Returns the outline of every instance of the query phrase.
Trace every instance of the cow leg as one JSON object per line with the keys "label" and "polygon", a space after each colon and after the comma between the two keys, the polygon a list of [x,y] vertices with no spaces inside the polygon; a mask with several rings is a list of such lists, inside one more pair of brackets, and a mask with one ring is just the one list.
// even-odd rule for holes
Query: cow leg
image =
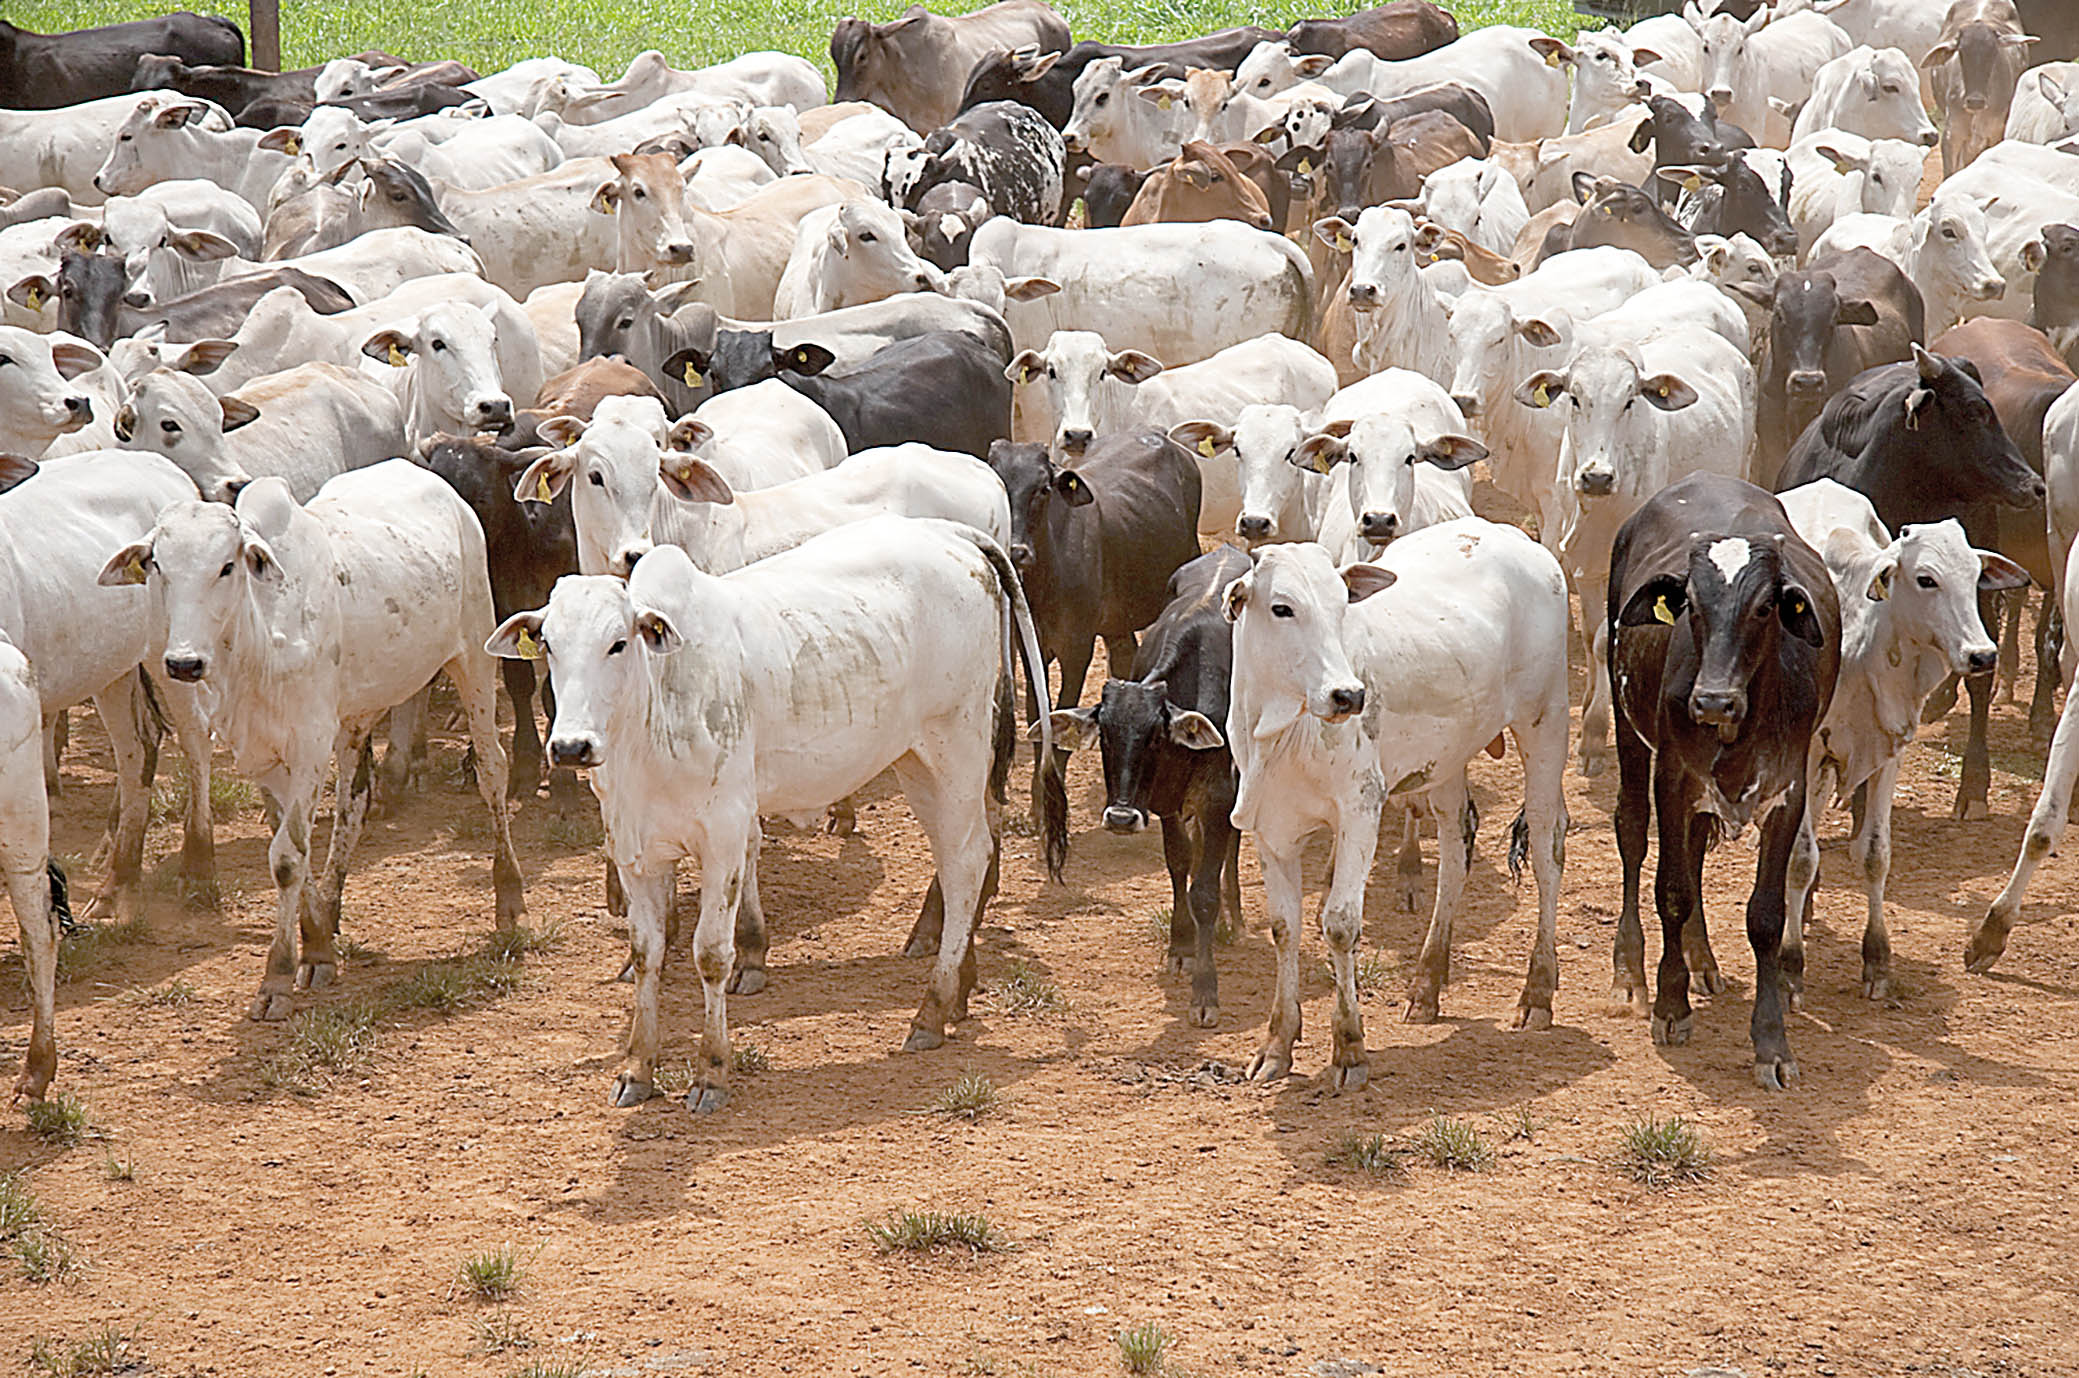
{"label": "cow leg", "polygon": [[1835,768],[1818,761],[1818,745],[1815,739],[1808,771],[1807,805],[1799,824],[1787,870],[1787,912],[1779,959],[1785,983],[1785,1000],[1792,1011],[1804,1008],[1803,983],[1805,964],[1804,931],[1819,873],[1820,858],[1816,838],[1816,816],[1826,800],[1835,797],[1837,774]]}
{"label": "cow leg", "polygon": [[1613,819],[1623,871],[1621,910],[1613,941],[1613,984],[1611,1004],[1637,1017],[1647,1015],[1648,988],[1644,971],[1644,941],[1640,913],[1641,870],[1647,847],[1654,771],[1652,750],[1622,713],[1616,716],[1615,731],[1620,778]]}
{"label": "cow leg", "polygon": [[1805,811],[1805,789],[1801,781],[1791,792],[1791,796],[1762,822],[1754,888],[1747,907],[1747,931],[1756,962],[1755,997],[1751,1026],[1757,1080],[1764,1090],[1785,1090],[1796,1084],[1799,1074],[1787,1041],[1783,977],[1778,962],[1785,921],[1785,883],[1791,851]]}
{"label": "cow leg", "polygon": [[2008,883],[1967,938],[1964,967],[1974,973],[1988,972],[2003,953],[2034,869],[2058,846],[2067,825],[2075,782],[2079,782],[2079,693],[2068,693],[2050,748],[2044,779]]}
{"label": "cow leg", "polygon": [[919,958],[931,955],[939,946],[943,930],[944,902],[941,879],[935,873],[918,915],[901,953],[906,957]]}
{"label": "cow leg", "polygon": [[[1377,808],[1344,808],[1340,814],[1329,886],[1322,902],[1321,920],[1337,991],[1332,1027],[1333,1045],[1329,1085],[1337,1093],[1361,1089],[1368,1081],[1368,1059],[1365,1050],[1361,1003],[1355,980],[1355,956],[1361,941],[1364,893],[1376,852],[1380,819]],[[1448,912],[1445,908],[1446,877],[1450,862],[1441,859],[1438,900],[1448,934]],[[1464,780],[1459,776],[1457,796],[1444,799],[1440,790],[1431,797],[1456,806],[1451,816],[1456,817],[1462,812]],[[1439,848],[1440,858],[1454,850],[1446,843]],[[1462,853],[1458,880],[1464,879]],[[1458,895],[1453,888],[1449,898],[1454,905]],[[1293,961],[1297,959],[1297,943],[1293,944]]]}
{"label": "cow leg", "polygon": [[1989,752],[1987,742],[1992,675],[1967,676],[1963,684],[1970,700],[1970,726],[1958,788],[1951,816],[1958,820],[1982,820],[1989,817],[1988,796],[1990,780]]}
{"label": "cow leg", "polygon": [[281,819],[269,847],[270,870],[278,888],[276,930],[258,995],[248,1010],[250,1019],[276,1021],[288,1018],[296,973],[296,938],[304,907],[309,865],[310,816],[312,805],[323,782],[322,764],[304,764],[288,773],[286,784],[280,790],[262,783],[279,807]]}
{"label": "cow leg", "polygon": [[2056,715],[2055,695],[2060,677],[2058,670],[2064,637],[2063,620],[2053,599],[2047,594],[2037,622],[2035,638],[2036,672],[2029,714],[2029,730],[2033,741],[2046,741],[2054,726]]}
{"label": "cow leg", "polygon": [[1725,991],[1726,983],[1711,947],[1702,897],[1702,871],[1708,851],[1706,830],[1698,834],[1698,840],[1690,850],[1691,872],[1690,886],[1694,901],[1689,920],[1683,930],[1684,958],[1690,974],[1690,986],[1705,995],[1715,995]]}
{"label": "cow leg", "polygon": [[69,735],[69,712],[62,710],[45,719],[42,726],[43,773],[47,794],[54,799],[61,793],[61,770],[60,759]]}
{"label": "cow leg", "polygon": [[[674,868],[668,865],[648,869],[624,868],[621,873],[626,899],[636,987],[625,1058],[610,1091],[610,1104],[621,1109],[636,1106],[654,1095],[654,1071],[659,1048],[659,996],[665,949],[665,924],[674,882]],[[720,877],[704,871],[704,876],[718,882],[707,887],[706,894],[720,893]]]}
{"label": "cow leg", "polygon": [[337,957],[334,941],[340,927],[343,893],[346,876],[370,807],[374,785],[374,746],[368,730],[343,727],[335,743],[336,769],[335,810],[326,859],[315,895],[307,898],[302,918],[302,954],[296,972],[295,987],[316,989],[331,984],[336,975]]}
{"label": "cow leg", "polygon": [[[1237,936],[1246,931],[1246,923],[1243,911],[1239,874],[1239,861],[1241,834],[1230,826],[1228,848],[1222,871],[1223,907]],[[1221,816],[1225,818],[1228,812],[1223,808]]]}
{"label": "cow leg", "polygon": [[754,835],[746,855],[742,890],[735,912],[733,968],[728,983],[729,994],[752,995],[764,990],[768,979],[766,964],[769,941],[758,883],[757,864],[762,836]]}
{"label": "cow leg", "polygon": [[1536,723],[1515,733],[1517,748],[1524,761],[1524,815],[1529,841],[1530,859],[1539,894],[1539,924],[1514,1027],[1525,1031],[1549,1028],[1552,1021],[1552,1002],[1558,983],[1556,940],[1556,910],[1564,862],[1566,818],[1564,779],[1567,750],[1567,715],[1563,690]]}
{"label": "cow leg", "polygon": [[1409,987],[1404,1020],[1409,1023],[1433,1023],[1439,1016],[1440,993],[1448,981],[1453,919],[1468,869],[1465,848],[1452,845],[1450,820],[1464,820],[1469,806],[1466,777],[1462,771],[1453,778],[1441,782],[1428,793],[1428,806],[1437,818],[1439,838],[1437,885],[1432,917]]}
{"label": "cow leg", "polygon": [[755,817],[732,838],[710,835],[702,856],[700,907],[694,938],[694,960],[702,985],[704,1001],[703,1031],[694,1071],[685,1099],[687,1109],[696,1114],[712,1113],[726,1103],[731,1052],[727,1018],[727,990],[735,964],[734,935],[746,873],[760,836]]}
{"label": "cow leg", "polygon": [[1862,867],[1868,900],[1868,913],[1862,944],[1864,997],[1873,1000],[1884,1000],[1890,993],[1891,951],[1884,910],[1884,897],[1891,856],[1891,819],[1900,760],[1894,755],[1882,765],[1870,780],[1867,825],[1858,839],[1857,858]]}
{"label": "cow leg", "polygon": [[1300,1036],[1302,1019],[1299,997],[1299,941],[1302,901],[1301,854],[1304,838],[1275,839],[1259,831],[1257,847],[1271,929],[1277,955],[1274,996],[1266,1038],[1252,1060],[1248,1074],[1253,1081],[1266,1082],[1291,1074],[1293,1046]]}
{"label": "cow leg", "polygon": [[[492,860],[497,929],[511,930],[525,911],[522,876],[511,839],[508,806],[508,762],[499,740],[496,721],[496,687],[480,655],[471,650],[443,666],[464,710],[476,762],[476,784],[490,817],[494,841]],[[418,697],[423,705],[431,687]]]}
{"label": "cow leg", "polygon": [[536,676],[532,662],[516,658],[500,660],[501,677],[513,709],[514,723],[508,792],[510,798],[518,800],[531,799],[541,786],[545,763],[543,748],[534,712]]}
{"label": "cow leg", "polygon": [[[2010,705],[2015,701],[2016,685],[2020,670],[2019,649],[2020,628],[2028,610],[2029,590],[2025,587],[1999,596],[1998,608],[2002,618],[1998,665],[1996,675],[2000,704]],[[2041,626],[2039,617],[2036,641],[2040,646]]]}
{"label": "cow leg", "polygon": [[378,816],[387,816],[401,809],[411,784],[415,743],[419,738],[429,713],[430,684],[409,699],[391,709],[388,719],[388,748],[383,757],[378,785],[379,800]]}
{"label": "cow leg", "polygon": [[[1078,707],[1095,647],[1094,639],[1066,650],[1061,656],[1060,690],[1053,706],[1058,709]],[[1031,788],[1032,815],[1035,825],[1044,835],[1043,778],[1036,748]],[[1057,770],[1065,777],[1069,759],[1069,752],[1057,749],[1054,754]],[[1111,642],[1107,638],[1108,654]]]}
{"label": "cow leg", "polygon": [[990,734],[984,729],[974,734],[971,745],[962,734],[948,734],[938,755],[926,755],[916,748],[893,764],[899,784],[932,849],[944,895],[944,922],[930,983],[904,1044],[904,1052],[924,1051],[943,1045],[948,1023],[964,998],[973,927],[994,841],[989,832],[987,803],[991,747]]}
{"label": "cow leg", "polygon": [[1607,578],[1585,578],[1580,581],[1581,603],[1588,646],[1588,688],[1583,707],[1579,748],[1579,766],[1583,777],[1594,778],[1608,769],[1612,720],[1612,689],[1608,665]]}
{"label": "cow leg", "polygon": [[1701,909],[1692,854],[1702,850],[1714,820],[1694,812],[1687,776],[1678,765],[1665,761],[1655,763],[1654,806],[1660,820],[1660,851],[1657,859],[1655,899],[1664,935],[1650,1029],[1654,1044],[1677,1045],[1688,1042],[1694,1023],[1689,997],[1690,974],[1683,945],[1684,927]]}
{"label": "cow leg", "polygon": [[110,742],[116,773],[116,809],[109,842],[108,875],[89,908],[88,918],[104,918],[112,911],[118,923],[143,917],[143,847],[148,820],[149,800],[156,767],[158,733],[138,673],[128,672],[93,698]]}
{"label": "cow leg", "polygon": [[1208,1028],[1219,1024],[1219,1002],[1214,949],[1222,902],[1222,882],[1237,837],[1224,806],[1203,810],[1199,825],[1199,840],[1189,894],[1190,910],[1195,925],[1190,1020],[1194,1026]]}
{"label": "cow leg", "polygon": [[191,687],[152,680],[152,687],[173,729],[187,765],[190,786],[179,871],[184,891],[190,900],[215,908],[219,903],[213,836],[212,787],[213,778],[212,739]]}
{"label": "cow leg", "polygon": [[1421,824],[1418,806],[1412,801],[1400,808],[1401,840],[1396,857],[1396,887],[1402,908],[1409,913],[1419,912],[1424,886],[1424,876],[1420,843]]}
{"label": "cow leg", "polygon": [[1169,974],[1181,974],[1191,968],[1195,944],[1196,922],[1193,914],[1190,887],[1190,875],[1194,857],[1194,848],[1189,828],[1181,816],[1164,815],[1160,819],[1165,864],[1171,882],[1173,900],[1170,916],[1169,935],[1164,968]]}
{"label": "cow leg", "polygon": [[[16,847],[0,845],[4,853],[5,887],[16,914],[32,1002],[32,1030],[23,1066],[12,1092],[14,1099],[41,1100],[56,1073],[55,1012],[55,974],[59,936],[57,922],[50,905],[50,883],[44,858],[28,855],[26,846],[34,837],[15,837]],[[10,830],[20,820],[0,819]]]}

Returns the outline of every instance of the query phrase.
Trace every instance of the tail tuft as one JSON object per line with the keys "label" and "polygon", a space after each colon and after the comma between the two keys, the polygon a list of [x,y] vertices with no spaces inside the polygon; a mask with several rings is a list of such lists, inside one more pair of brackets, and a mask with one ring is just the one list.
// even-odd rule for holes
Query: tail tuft
{"label": "tail tuft", "polygon": [[63,869],[54,858],[49,858],[46,866],[50,889],[50,903],[52,915],[58,925],[61,934],[69,935],[80,931],[83,926],[75,916],[69,904],[69,885],[67,877]]}
{"label": "tail tuft", "polygon": [[1520,884],[1522,869],[1528,858],[1530,846],[1530,835],[1525,812],[1520,808],[1512,822],[1506,860],[1512,883]]}

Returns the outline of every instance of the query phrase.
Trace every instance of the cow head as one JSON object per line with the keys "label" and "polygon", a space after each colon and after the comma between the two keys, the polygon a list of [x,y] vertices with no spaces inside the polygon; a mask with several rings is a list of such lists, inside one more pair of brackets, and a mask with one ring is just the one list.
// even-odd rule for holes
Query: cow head
{"label": "cow head", "polygon": [[1863,297],[1842,297],[1835,275],[1823,268],[1782,274],[1771,289],[1761,289],[1735,284],[1734,293],[1770,307],[1770,351],[1776,367],[1783,369],[1795,429],[1799,429],[1824,405],[1830,391],[1826,367],[1827,353],[1838,329],[1875,326],[1880,318],[1875,304]]}
{"label": "cow head", "polygon": [[1749,40],[1761,31],[1774,15],[1767,5],[1760,6],[1745,22],[1723,12],[1704,16],[1693,0],[1688,0],[1683,12],[1685,18],[1700,35],[1703,91],[1716,106],[1723,108],[1732,104],[1742,82],[1742,60],[1746,54]]}
{"label": "cow head", "polygon": [[190,372],[162,367],[140,378],[113,420],[114,433],[122,448],[151,451],[171,461],[193,480],[203,500],[231,504],[253,478],[226,453],[222,437],[256,420],[260,411],[233,393],[219,397]]}
{"label": "cow head", "polygon": [[86,426],[94,418],[91,401],[70,383],[72,379],[105,363],[104,356],[91,345],[64,337],[50,337],[15,327],[0,326],[0,433],[5,435],[10,449],[39,456],[57,438]]}
{"label": "cow head", "polygon": [[508,432],[513,428],[515,406],[502,381],[497,326],[486,309],[463,301],[444,301],[429,307],[413,322],[380,330],[363,341],[360,351],[368,357],[398,368],[415,367],[416,409],[431,413],[444,430]]}
{"label": "cow head", "polygon": [[684,183],[671,156],[662,153],[614,155],[615,178],[598,186],[590,205],[593,212],[614,217],[618,272],[653,274],[661,280],[697,280],[700,276],[697,247],[688,216]]}
{"label": "cow head", "polygon": [[2044,501],[2045,485],[2007,436],[1971,362],[1932,354],[1916,343],[1913,347],[1912,377],[1899,399],[1900,414],[1886,419],[1882,435],[1896,448],[1902,463],[1909,463],[1915,490],[1924,505],[1940,505],[1937,510],[1959,511],[1989,502],[2020,508],[2036,507]]}
{"label": "cow head", "polygon": [[1310,539],[1318,522],[1318,501],[1324,481],[1298,461],[1297,450],[1308,434],[1306,419],[1298,409],[1285,404],[1252,404],[1240,412],[1231,428],[1214,421],[1198,420],[1183,422],[1169,430],[1171,439],[1206,463],[1230,456],[1239,480],[1240,502],[1234,532],[1249,549],[1274,542]]}
{"label": "cow head", "polygon": [[1517,401],[1532,408],[1562,407],[1561,421],[1567,431],[1560,480],[1580,501],[1623,493],[1645,498],[1639,488],[1652,482],[1659,469],[1644,470],[1639,461],[1658,442],[1658,434],[1640,431],[1638,422],[1650,413],[1633,409],[1639,403],[1662,412],[1678,411],[1697,402],[1695,388],[1673,373],[1643,374],[1639,361],[1627,350],[1598,347],[1582,350],[1563,373],[1543,370],[1522,381],[1516,392]]}
{"label": "cow head", "polygon": [[2028,64],[2024,55],[2040,38],[1979,18],[1946,35],[1922,58],[1922,67],[1931,72],[1954,61],[1964,111],[1979,112],[2011,101],[2014,91],[2013,81]]}
{"label": "cow head", "polygon": [[1139,350],[1109,351],[1101,335],[1087,331],[1054,331],[1043,351],[1024,350],[1005,368],[1006,377],[1016,385],[1043,384],[1055,419],[1052,449],[1056,462],[1069,463],[1079,460],[1096,435],[1124,428],[1134,411],[1130,390],[1162,373],[1163,364]]}
{"label": "cow head", "polygon": [[1895,540],[1872,555],[1846,559],[1833,541],[1824,553],[1840,593],[1845,616],[1856,598],[1879,605],[1900,650],[1932,656],[1949,672],[1961,676],[1986,673],[1997,667],[1997,649],[1979,614],[1980,594],[2028,587],[2029,576],[2017,563],[1998,553],[1972,549],[1959,521],[1947,519],[1936,523],[1902,526]]}
{"label": "cow head", "polygon": [[1694,235],[1664,211],[1651,195],[1631,184],[1585,172],[1574,173],[1573,193],[1584,208],[1571,227],[1570,247],[1576,249],[1609,245],[1632,249],[1659,269],[1695,261]]}
{"label": "cow head", "polygon": [[2037,240],[2024,247],[2024,262],[2037,269],[2031,323],[2046,334],[2070,360],[2079,336],[2079,227],[2063,224],[2044,225]]}
{"label": "cow head", "polygon": [[1105,827],[1113,833],[1130,834],[1147,829],[1158,763],[1167,746],[1193,751],[1212,751],[1226,746],[1221,730],[1201,713],[1170,703],[1167,684],[1160,680],[1144,682],[1116,679],[1106,680],[1097,703],[1087,708],[1053,710],[1052,722],[1056,743],[1071,751],[1089,744],[1094,737],[1100,747],[1106,788]]}
{"label": "cow head", "polygon": [[790,266],[809,273],[811,310],[820,312],[871,302],[904,292],[945,290],[945,275],[910,249],[907,226],[900,213],[883,201],[862,199],[819,210],[804,218],[797,237],[797,248],[807,248],[806,262],[801,256],[790,260]]}
{"label": "cow head", "polygon": [[1010,556],[1023,575],[1042,568],[1056,527],[1066,525],[1073,510],[1092,505],[1095,496],[1076,469],[1054,465],[1045,446],[999,440],[992,442],[987,460],[1004,485],[1008,496],[1011,521]]}
{"label": "cow head", "polygon": [[1428,464],[1444,470],[1458,470],[1488,455],[1485,447],[1469,437],[1454,434],[1422,435],[1403,417],[1375,412],[1351,421],[1335,421],[1308,437],[1294,451],[1292,462],[1326,475],[1343,470],[1343,492],[1359,535],[1377,548],[1412,530],[1417,464]]}
{"label": "cow head", "polygon": [[1859,176],[1861,188],[1859,207],[1862,212],[1910,219],[1915,211],[1927,152],[1924,147],[1898,139],[1863,140],[1855,136],[1837,134],[1815,145],[1812,151],[1829,162],[1839,176]]}
{"label": "cow head", "polygon": [[1484,427],[1483,413],[1491,401],[1502,398],[1509,378],[1520,377],[1533,367],[1531,351],[1559,347],[1572,324],[1564,312],[1518,315],[1506,295],[1472,287],[1459,295],[1450,307],[1449,328],[1455,365],[1451,385],[1452,400],[1475,427]]}
{"label": "cow head", "polygon": [[625,577],[652,547],[651,512],[660,491],[659,453],[666,448],[698,452],[712,439],[712,430],[695,418],[684,418],[676,429],[668,424],[662,404],[652,397],[611,396],[600,401],[589,423],[571,416],[550,417],[536,428],[543,443],[558,447],[534,461],[520,475],[513,494],[522,502],[551,503],[566,487],[570,488],[580,572]]}
{"label": "cow head", "polygon": [[1229,584],[1223,594],[1223,612],[1234,625],[1232,694],[1236,708],[1248,705],[1257,715],[1249,730],[1258,741],[1279,734],[1307,713],[1327,723],[1344,722],[1364,710],[1367,694],[1345,651],[1343,625],[1348,606],[1392,585],[1395,575],[1368,563],[1352,565],[1338,573],[1326,550],[1312,543],[1268,546],[1256,554],[1252,571]]}

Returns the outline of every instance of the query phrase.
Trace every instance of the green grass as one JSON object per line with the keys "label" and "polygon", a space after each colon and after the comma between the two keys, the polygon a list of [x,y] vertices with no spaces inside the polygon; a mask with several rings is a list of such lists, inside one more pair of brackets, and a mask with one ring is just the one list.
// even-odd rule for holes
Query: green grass
{"label": "green grass", "polygon": [[192,984],[184,980],[176,979],[158,987],[135,987],[121,993],[115,999],[124,1005],[173,1008],[189,1006],[197,999],[198,992]]}
{"label": "green grass", "polygon": [[[719,61],[745,51],[772,48],[804,55],[828,71],[827,41],[838,18],[852,14],[884,21],[900,14],[908,0],[801,0],[781,6],[758,0],[712,0],[692,5],[664,0],[586,0],[548,5],[503,0],[331,0],[281,6],[283,59],[286,66],[310,65],[372,47],[414,59],[455,58],[488,73],[522,58],[552,53],[593,66],[609,80],[639,51],[655,46],[680,66]],[[1208,0],[1136,0],[1122,5],[1093,0],[1054,0],[1077,37],[1141,43],[1177,40],[1245,22],[1277,28],[1307,15],[1340,14],[1362,6],[1354,0],[1270,0],[1244,11]],[[7,7],[9,20],[35,31],[52,31],[163,14],[168,5],[147,0],[18,0]],[[1459,0],[1448,6],[1466,29],[1499,22],[1523,24],[1571,37],[1583,25],[1566,0]],[[933,7],[960,13],[978,6],[966,0]],[[245,6],[234,4],[220,8],[243,23]]]}
{"label": "green grass", "polygon": [[507,1312],[501,1312],[477,1321],[475,1327],[477,1346],[480,1353],[486,1356],[503,1352],[532,1349],[534,1341],[522,1322]]}
{"label": "green grass", "polygon": [[964,1249],[973,1255],[1005,1251],[1010,1246],[987,1218],[977,1213],[942,1214],[937,1212],[903,1209],[881,1220],[870,1220],[865,1223],[866,1232],[882,1253],[911,1252],[932,1253],[950,1249]]}
{"label": "green grass", "polygon": [[304,1011],[290,1020],[282,1049],[262,1062],[259,1072],[263,1083],[305,1093],[312,1091],[311,1077],[319,1072],[348,1073],[364,1069],[373,1053],[379,1022],[385,1012],[380,1002],[366,997]]}
{"label": "green grass", "polygon": [[1353,1131],[1344,1135],[1328,1156],[1329,1164],[1354,1172],[1375,1176],[1398,1174],[1404,1170],[1402,1159],[1409,1150],[1394,1147],[1381,1132],[1363,1135]]}
{"label": "green grass", "polygon": [[563,919],[551,919],[538,928],[519,923],[509,930],[496,931],[486,943],[485,955],[496,961],[516,962],[524,956],[553,952],[561,946],[565,935]]}
{"label": "green grass", "polygon": [[23,1232],[13,1241],[13,1248],[24,1279],[32,1283],[48,1283],[57,1281],[75,1271],[79,1265],[75,1249],[65,1237],[54,1230],[38,1227]]}
{"label": "green grass", "polygon": [[99,1330],[80,1340],[69,1342],[39,1335],[33,1338],[27,1362],[28,1371],[46,1378],[91,1378],[95,1375],[111,1375],[141,1370],[146,1366],[146,1355],[137,1334],[104,1324]]}
{"label": "green grass", "polygon": [[10,1242],[24,1231],[39,1225],[41,1218],[40,1209],[23,1174],[19,1172],[0,1177],[0,1243]]}
{"label": "green grass", "polygon": [[[227,823],[242,813],[258,813],[261,807],[261,793],[253,784],[221,771],[213,770],[211,776],[210,801],[213,820],[220,825]],[[155,785],[149,804],[149,817],[154,822],[185,818],[191,785],[186,761],[175,759]]]}
{"label": "green grass", "polygon": [[525,1269],[516,1249],[508,1244],[467,1258],[458,1265],[455,1282],[456,1291],[480,1300],[495,1303],[509,1301],[518,1295]]}
{"label": "green grass", "polygon": [[1618,1165],[1626,1174],[1644,1185],[1659,1187],[1699,1181],[1710,1173],[1710,1153],[1698,1129],[1677,1115],[1664,1120],[1648,1114],[1625,1126],[1620,1142]]}
{"label": "green grass", "polygon": [[1492,1152],[1475,1126],[1468,1121],[1435,1112],[1413,1139],[1414,1151],[1435,1166],[1455,1171],[1476,1172],[1484,1170],[1492,1163]]}
{"label": "green grass", "polygon": [[732,1070],[737,1074],[754,1075],[770,1071],[774,1065],[769,1054],[762,1046],[745,1043],[737,1043],[732,1046],[731,1061]]}
{"label": "green grass", "polygon": [[87,925],[75,932],[61,937],[58,950],[56,972],[58,981],[68,982],[93,972],[110,959],[116,949],[144,942],[152,933],[149,925],[142,916],[121,923],[107,922]]}
{"label": "green grass", "polygon": [[936,1097],[929,1108],[931,1112],[946,1118],[961,1118],[973,1122],[999,1104],[999,1095],[992,1081],[985,1075],[968,1072]]}
{"label": "green grass", "polygon": [[1128,1373],[1140,1375],[1157,1374],[1162,1371],[1164,1356],[1172,1337],[1156,1323],[1150,1321],[1120,1332],[1116,1339],[1122,1365]]}
{"label": "green grass", "polygon": [[130,1156],[118,1157],[112,1148],[104,1148],[104,1178],[111,1182],[135,1182],[137,1169],[134,1157]]}
{"label": "green grass", "polygon": [[1007,1015],[1058,1015],[1066,1012],[1068,1006],[1057,985],[1022,959],[1014,959],[1008,971],[991,994],[992,1002]]}
{"label": "green grass", "polygon": [[28,1129],[47,1142],[62,1147],[74,1147],[100,1132],[93,1123],[84,1105],[68,1092],[61,1092],[45,1100],[31,1103],[27,1110]]}

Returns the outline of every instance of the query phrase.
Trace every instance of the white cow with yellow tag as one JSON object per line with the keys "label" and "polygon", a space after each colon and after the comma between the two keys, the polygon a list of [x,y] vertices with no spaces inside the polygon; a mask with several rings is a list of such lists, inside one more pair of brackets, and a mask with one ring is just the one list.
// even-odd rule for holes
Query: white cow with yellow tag
{"label": "white cow with yellow tag", "polygon": [[1395,539],[1441,522],[1472,516],[1470,464],[1488,456],[1486,448],[1468,435],[1465,417],[1443,388],[1427,376],[1393,367],[1339,390],[1322,409],[1314,432],[1299,444],[1290,462],[1331,478],[1317,539],[1339,563],[1372,559]]}
{"label": "white cow with yellow tag", "polygon": [[361,353],[394,369],[392,387],[403,410],[407,444],[412,446],[438,432],[462,435],[511,430],[517,408],[532,403],[542,383],[538,340],[523,313],[448,299],[432,305],[411,321],[379,330],[361,342]]}

